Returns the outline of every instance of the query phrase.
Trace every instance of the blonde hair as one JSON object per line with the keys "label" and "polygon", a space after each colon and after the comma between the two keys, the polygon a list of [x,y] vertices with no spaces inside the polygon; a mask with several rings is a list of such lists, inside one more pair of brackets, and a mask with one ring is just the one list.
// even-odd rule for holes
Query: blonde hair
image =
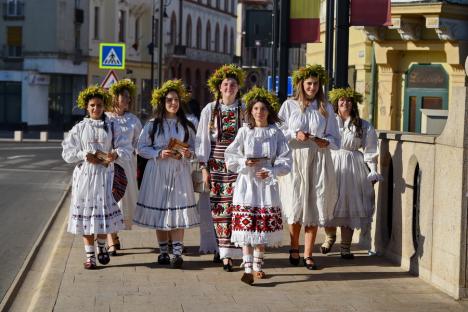
{"label": "blonde hair", "polygon": [[[307,107],[309,104],[309,100],[306,95],[303,86],[304,81],[309,78],[311,77],[307,77],[307,78],[299,80],[296,85],[295,88],[296,90],[294,99],[298,101],[300,104],[301,109],[304,113],[304,111]],[[321,80],[317,77],[319,81],[319,88],[316,94],[313,99],[313,100],[317,100],[319,110],[322,115],[327,118],[328,117],[327,104],[325,100],[325,98]],[[315,76],[310,76],[313,77]]]}

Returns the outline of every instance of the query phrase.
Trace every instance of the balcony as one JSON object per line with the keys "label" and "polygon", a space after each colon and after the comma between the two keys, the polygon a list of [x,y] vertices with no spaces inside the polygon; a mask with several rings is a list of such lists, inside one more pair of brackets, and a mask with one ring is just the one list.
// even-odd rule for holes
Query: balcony
{"label": "balcony", "polygon": [[3,15],[4,19],[9,20],[19,20],[24,19],[24,3],[21,1],[7,1],[3,3]]}

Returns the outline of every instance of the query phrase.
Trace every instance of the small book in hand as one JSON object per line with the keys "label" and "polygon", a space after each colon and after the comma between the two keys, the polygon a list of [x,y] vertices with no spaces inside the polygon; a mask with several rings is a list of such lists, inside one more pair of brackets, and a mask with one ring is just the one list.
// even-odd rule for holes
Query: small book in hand
{"label": "small book in hand", "polygon": [[182,153],[184,149],[189,148],[189,145],[186,143],[179,140],[175,138],[171,138],[169,141],[167,148],[168,149],[172,151],[177,155],[181,157],[182,157]]}
{"label": "small book in hand", "polygon": [[99,150],[94,154],[95,156],[95,157],[99,159],[102,165],[108,166],[108,165],[113,161],[109,158],[108,153],[103,152]]}
{"label": "small book in hand", "polygon": [[270,158],[266,157],[247,157],[247,160],[258,161],[268,160]]}

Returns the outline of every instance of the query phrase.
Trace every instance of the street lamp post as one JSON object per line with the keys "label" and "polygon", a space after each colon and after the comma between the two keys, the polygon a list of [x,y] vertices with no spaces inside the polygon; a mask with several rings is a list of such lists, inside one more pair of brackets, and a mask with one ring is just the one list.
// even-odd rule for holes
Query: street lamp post
{"label": "street lamp post", "polygon": [[154,0],[153,0],[152,13],[152,33],[151,31],[152,37],[151,42],[149,46],[149,52],[151,55],[151,66],[150,85],[151,89],[153,89],[154,85],[154,53],[155,25],[155,18],[154,14],[155,10],[155,4]]}
{"label": "street lamp post", "polygon": [[162,63],[163,43],[163,17],[164,5],[163,0],[159,0],[159,29],[158,56],[158,87],[161,87],[162,83]]}

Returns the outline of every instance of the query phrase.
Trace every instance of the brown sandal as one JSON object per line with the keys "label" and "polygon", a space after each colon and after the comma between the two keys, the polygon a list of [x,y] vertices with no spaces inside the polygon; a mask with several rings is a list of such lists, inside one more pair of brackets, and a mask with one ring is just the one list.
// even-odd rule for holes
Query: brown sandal
{"label": "brown sandal", "polygon": [[266,278],[266,275],[264,271],[254,271],[255,278],[259,279],[263,279]]}
{"label": "brown sandal", "polygon": [[254,282],[254,277],[252,273],[244,273],[241,278],[241,281],[249,285],[252,285]]}

